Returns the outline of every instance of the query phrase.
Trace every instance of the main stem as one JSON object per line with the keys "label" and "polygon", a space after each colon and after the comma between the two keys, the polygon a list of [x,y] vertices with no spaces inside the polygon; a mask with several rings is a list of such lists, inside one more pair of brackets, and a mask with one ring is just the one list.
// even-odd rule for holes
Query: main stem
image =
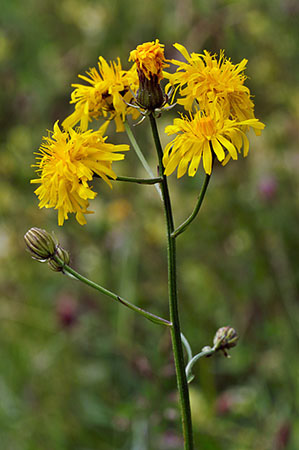
{"label": "main stem", "polygon": [[170,313],[170,321],[172,322],[171,333],[172,344],[180,402],[182,419],[182,423],[184,439],[184,450],[194,450],[193,441],[192,424],[188,385],[185,372],[185,367],[181,337],[178,307],[176,273],[176,245],[175,238],[171,236],[174,230],[174,225],[171,204],[166,176],[163,173],[163,165],[162,161],[163,153],[159,137],[156,121],[152,113],[149,116],[159,161],[159,167],[160,175],[163,179],[161,183],[163,201],[166,220],[167,242],[168,270],[169,309]]}

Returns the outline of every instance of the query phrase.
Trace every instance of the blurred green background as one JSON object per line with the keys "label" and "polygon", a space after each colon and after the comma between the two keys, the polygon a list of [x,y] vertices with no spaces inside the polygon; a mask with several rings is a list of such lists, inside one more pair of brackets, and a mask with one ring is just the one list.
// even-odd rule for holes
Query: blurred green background
{"label": "blurred green background", "polygon": [[[23,235],[32,226],[54,230],[64,247],[70,250],[73,268],[152,312],[167,316],[167,283],[163,211],[154,187],[116,184],[112,191],[105,183],[95,182],[99,195],[91,204],[95,211],[83,228],[72,217],[59,229],[55,210],[39,210],[30,180],[35,175],[31,165],[42,138],[57,119],[61,121],[73,110],[68,98],[78,74],[96,65],[99,54],[109,60],[120,56],[126,68],[129,51],[142,42],[158,38],[165,46],[167,58],[178,56],[171,45],[177,41],[193,51],[225,49],[234,63],[248,58],[248,85],[255,96],[256,116],[267,125],[261,137],[250,136],[251,146],[249,157],[215,169],[202,211],[188,231],[178,239],[178,261],[180,308],[183,329],[195,352],[210,344],[217,328],[229,324],[237,329],[241,339],[228,360],[219,354],[196,365],[191,393],[196,449],[219,450],[278,450],[299,448],[299,371],[298,166],[299,83],[298,36],[299,5],[296,0],[177,0],[173,1],[71,0],[2,0],[0,20],[0,268],[0,448],[6,450],[180,450],[182,446],[174,373],[168,332],[72,280],[32,260],[24,248]],[[193,179],[169,177],[176,222],[180,223],[192,210],[202,179],[202,174]],[[148,123],[133,129],[154,169],[156,163]],[[132,150],[124,163],[113,166],[119,175],[145,176]],[[111,132],[109,142],[127,143],[126,135]],[[172,112],[159,119],[160,133],[173,118]]]}

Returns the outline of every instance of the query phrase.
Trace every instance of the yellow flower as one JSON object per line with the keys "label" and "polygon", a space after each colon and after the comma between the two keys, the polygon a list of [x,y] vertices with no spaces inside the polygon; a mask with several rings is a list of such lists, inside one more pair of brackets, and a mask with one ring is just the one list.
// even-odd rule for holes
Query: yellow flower
{"label": "yellow flower", "polygon": [[142,72],[146,78],[150,80],[154,76],[156,76],[159,82],[163,77],[162,68],[169,66],[165,63],[164,52],[164,45],[160,44],[157,38],[156,41],[148,42],[138,45],[136,49],[130,52],[129,61],[133,61],[137,63],[138,72]]}
{"label": "yellow flower", "polygon": [[229,59],[226,59],[222,50],[219,58],[204,50],[204,54],[193,53],[189,54],[185,47],[179,44],[174,44],[174,47],[183,55],[187,62],[172,60],[171,62],[178,66],[176,72],[172,74],[164,72],[165,77],[169,79],[168,89],[172,86],[176,86],[180,94],[183,98],[178,99],[178,103],[183,105],[187,111],[191,111],[195,101],[199,104],[200,109],[205,110],[209,109],[211,105],[222,109],[224,115],[228,118],[232,118],[241,121],[254,118],[254,105],[251,99],[249,89],[244,84],[246,77],[244,74],[248,60],[244,59],[238,64],[234,65]]}
{"label": "yellow flower", "polygon": [[71,85],[75,88],[71,95],[71,103],[75,103],[75,110],[70,116],[66,118],[62,124],[64,129],[73,128],[79,121],[81,130],[86,131],[88,127],[88,122],[101,116],[105,117],[109,116],[109,120],[114,119],[116,126],[116,131],[120,132],[125,130],[123,124],[127,115],[131,114],[134,120],[139,117],[139,111],[127,105],[133,98],[132,92],[136,92],[138,87],[138,77],[135,65],[128,71],[122,70],[120,59],[109,64],[103,57],[99,57],[98,69],[92,68],[84,75],[77,75],[89,85],[75,84]]}
{"label": "yellow flower", "polygon": [[249,142],[247,137],[241,127],[251,127],[258,130],[262,130],[266,126],[257,119],[251,119],[240,122],[230,119],[224,118],[220,115],[219,111],[215,110],[213,115],[206,115],[199,111],[193,117],[190,113],[190,119],[183,117],[174,119],[174,124],[166,127],[165,132],[169,135],[178,134],[165,148],[163,159],[163,164],[165,168],[165,175],[171,175],[177,167],[177,177],[179,178],[185,174],[189,165],[188,175],[193,177],[196,173],[202,157],[203,160],[203,166],[206,173],[211,175],[213,155],[216,155],[217,159],[225,165],[230,158],[236,160],[243,146],[243,153],[246,158],[249,148]]}
{"label": "yellow flower", "polygon": [[40,178],[30,181],[41,185],[34,191],[40,200],[39,207],[54,208],[58,210],[58,224],[63,226],[64,220],[68,220],[68,213],[76,213],[76,219],[83,226],[86,222],[84,215],[92,212],[87,210],[89,204],[88,199],[93,199],[97,195],[88,184],[95,174],[100,177],[112,188],[110,179],[116,179],[116,175],[111,167],[112,162],[124,159],[124,155],[114,152],[130,150],[128,145],[116,145],[105,143],[106,139],[102,135],[100,130],[95,132],[91,130],[84,132],[80,130],[76,131],[71,128],[67,131],[61,131],[57,121],[54,126],[54,131],[47,137],[43,138],[44,142],[39,149],[36,165]]}

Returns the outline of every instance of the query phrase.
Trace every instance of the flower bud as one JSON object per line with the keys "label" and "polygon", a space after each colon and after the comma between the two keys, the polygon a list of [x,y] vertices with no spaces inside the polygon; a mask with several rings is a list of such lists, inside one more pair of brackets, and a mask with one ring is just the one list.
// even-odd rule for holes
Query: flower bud
{"label": "flower bud", "polygon": [[49,233],[45,230],[34,227],[29,230],[25,235],[24,238],[27,248],[31,255],[33,259],[37,260],[40,262],[47,262],[51,269],[58,272],[62,271],[65,265],[69,264],[70,257],[67,251],[60,247],[59,243],[53,235]]}
{"label": "flower bud", "polygon": [[53,236],[45,230],[39,228],[33,227],[25,234],[24,239],[28,250],[33,258],[41,262],[45,262],[55,254],[57,242]]}
{"label": "flower bud", "polygon": [[225,356],[229,356],[228,355],[226,351],[227,350],[237,345],[237,340],[238,342],[239,337],[235,330],[235,329],[232,328],[228,326],[219,329],[216,333],[213,342],[215,351],[216,350],[221,350],[223,351]]}
{"label": "flower bud", "polygon": [[131,51],[129,61],[134,61],[137,65],[137,69],[139,80],[139,87],[136,100],[138,105],[146,110],[153,111],[158,108],[161,108],[165,102],[165,96],[160,86],[160,82],[163,77],[162,69],[168,66],[165,61],[164,54],[164,45],[160,45],[158,38],[156,41],[144,43],[144,44],[137,46],[136,50]]}
{"label": "flower bud", "polygon": [[[64,249],[57,245],[54,257],[49,259],[48,262],[48,266],[54,271],[59,272],[63,271],[64,266],[70,263],[70,257],[68,252]],[[57,261],[56,257],[56,255],[61,261]]]}
{"label": "flower bud", "polygon": [[136,99],[138,104],[143,108],[150,111],[154,111],[156,108],[160,108],[165,102],[165,97],[156,75],[153,75],[151,79],[147,79],[142,72],[138,71],[139,81],[139,88],[137,92]]}

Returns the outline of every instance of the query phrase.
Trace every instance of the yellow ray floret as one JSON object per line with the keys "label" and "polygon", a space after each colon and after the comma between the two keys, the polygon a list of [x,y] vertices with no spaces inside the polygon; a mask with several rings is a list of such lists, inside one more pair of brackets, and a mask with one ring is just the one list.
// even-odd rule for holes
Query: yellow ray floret
{"label": "yellow ray floret", "polygon": [[92,68],[84,75],[78,75],[78,77],[85,81],[88,85],[76,84],[71,85],[75,88],[71,95],[71,103],[75,104],[75,110],[71,115],[66,118],[62,124],[66,130],[80,122],[80,127],[83,131],[87,130],[89,121],[93,119],[97,119],[101,116],[109,118],[109,120],[114,119],[117,131],[124,131],[124,127],[123,123],[127,115],[131,114],[133,119],[137,119],[139,115],[139,111],[127,105],[133,98],[132,92],[136,92],[138,87],[138,77],[135,65],[128,71],[122,69],[120,60],[108,63],[103,57],[99,57],[98,65],[98,69]]}
{"label": "yellow ray floret", "polygon": [[164,45],[159,43],[157,38],[156,41],[148,42],[138,45],[136,49],[130,52],[129,62],[130,61],[136,62],[137,66],[139,72],[142,72],[147,79],[151,79],[153,75],[157,75],[159,81],[163,78],[162,69],[169,66],[165,63],[164,50]]}
{"label": "yellow ray floret", "polygon": [[188,176],[195,176],[202,158],[203,166],[206,173],[211,175],[213,154],[220,162],[225,163],[231,158],[236,160],[243,147],[243,156],[247,156],[249,148],[249,142],[243,128],[251,127],[254,129],[261,130],[266,126],[257,119],[251,119],[240,122],[230,119],[224,118],[219,113],[212,116],[197,112],[193,117],[190,113],[190,118],[184,117],[174,119],[173,125],[167,126],[165,132],[169,135],[178,134],[165,148],[163,159],[163,164],[165,168],[165,175],[171,175],[177,167],[177,177],[179,178],[184,175],[188,170]]}
{"label": "yellow ray floret", "polygon": [[172,74],[164,72],[164,76],[170,80],[167,89],[175,85],[181,97],[176,101],[180,104],[182,104],[187,111],[191,111],[195,101],[201,109],[208,109],[211,104],[222,109],[225,116],[241,121],[254,118],[254,105],[251,99],[249,89],[244,84],[247,77],[243,74],[247,64],[247,60],[243,59],[239,64],[234,64],[224,56],[224,52],[222,50],[218,59],[216,55],[212,55],[206,50],[203,54],[193,53],[189,54],[185,47],[179,44],[174,44],[174,46],[183,56],[187,62],[172,60],[171,62],[177,66],[176,72]]}
{"label": "yellow ray floret", "polygon": [[66,132],[61,130],[57,121],[54,126],[54,131],[50,133],[48,137],[43,137],[44,141],[37,154],[37,164],[34,165],[40,178],[30,181],[41,185],[34,191],[40,200],[39,207],[54,208],[58,210],[58,224],[63,226],[64,220],[68,220],[68,213],[76,213],[76,219],[83,226],[86,222],[84,214],[92,213],[87,210],[89,203],[88,199],[93,199],[97,195],[89,184],[95,174],[100,177],[111,187],[111,179],[116,179],[116,175],[112,169],[112,162],[124,159],[124,155],[116,152],[129,151],[129,145],[115,145],[107,143],[100,131],[76,131],[71,128]]}

